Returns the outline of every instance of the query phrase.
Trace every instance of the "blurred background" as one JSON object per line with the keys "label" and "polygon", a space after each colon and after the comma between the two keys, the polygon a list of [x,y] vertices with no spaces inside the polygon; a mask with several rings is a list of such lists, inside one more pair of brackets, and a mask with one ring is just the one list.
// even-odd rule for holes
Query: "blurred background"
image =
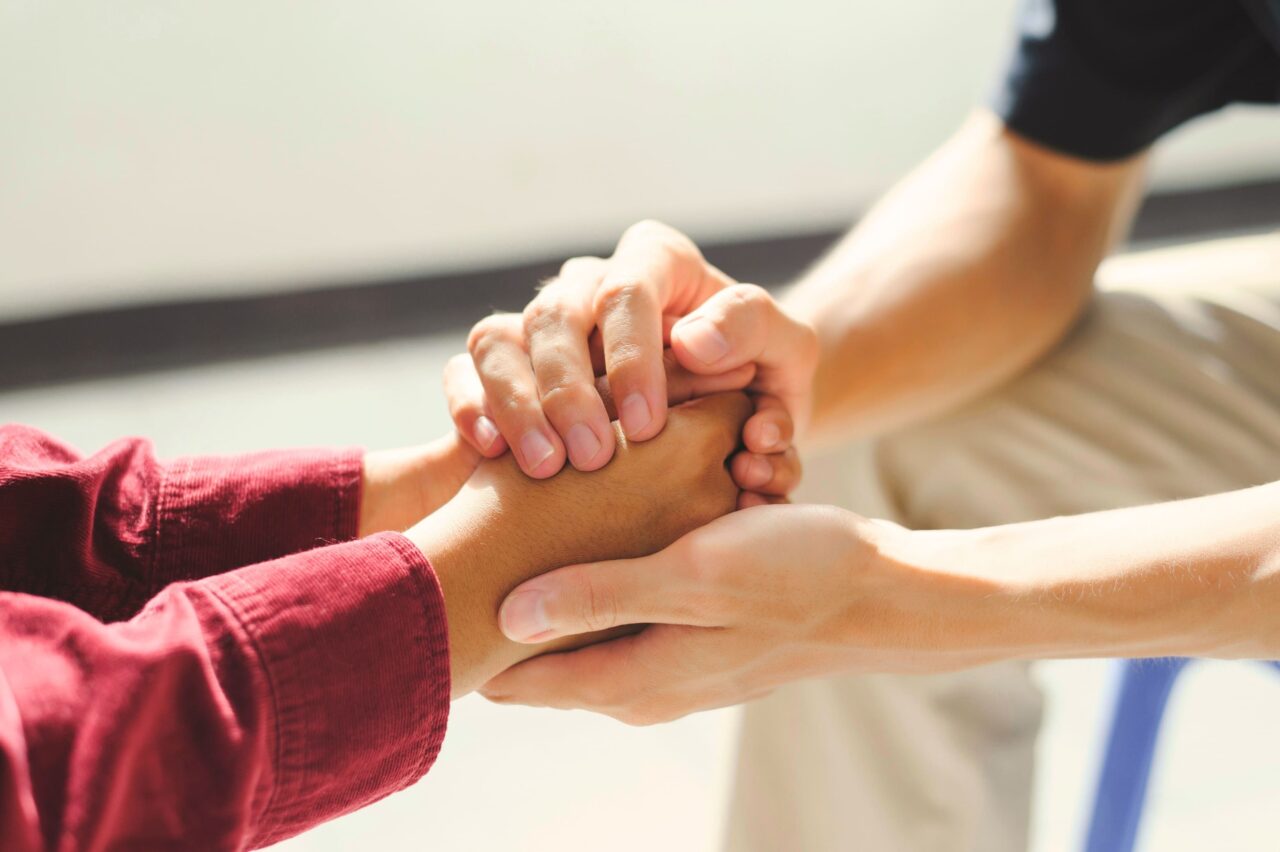
{"label": "blurred background", "polygon": [[[273,3],[124,0],[110,4],[0,0],[0,421],[26,421],[90,450],[121,434],[148,434],[167,456],[307,444],[401,445],[437,436],[449,427],[438,387],[442,360],[460,348],[468,325],[495,307],[518,308],[567,255],[606,252],[628,223],[653,216],[687,231],[731,276],[782,284],[811,260],[890,183],[931,151],[987,93],[1008,43],[1013,0],[821,2],[476,2]],[[444,753],[432,774],[416,787],[284,845],[289,849],[714,849],[721,834],[737,715],[725,710],[642,731],[584,715],[494,707],[472,697],[456,704]],[[1146,849],[1273,849],[1280,687],[1250,666],[1220,664],[1193,669],[1174,704],[1143,840]],[[1280,114],[1237,108],[1182,129],[1160,151],[1135,241],[1142,245],[1280,225]],[[1049,700],[1036,801],[1034,849],[1075,849],[1092,784],[1107,699],[1106,662],[1062,662],[1039,667]]]}

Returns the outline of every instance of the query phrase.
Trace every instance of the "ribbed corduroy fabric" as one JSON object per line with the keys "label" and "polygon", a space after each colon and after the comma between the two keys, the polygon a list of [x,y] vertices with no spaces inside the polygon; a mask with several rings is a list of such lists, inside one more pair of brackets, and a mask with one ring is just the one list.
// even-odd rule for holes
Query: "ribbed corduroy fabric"
{"label": "ribbed corduroy fabric", "polygon": [[144,440],[125,440],[87,458],[32,428],[0,426],[0,839],[5,850],[69,850],[123,848],[242,849],[271,843],[408,786],[428,771],[444,738],[450,691],[446,620],[440,588],[428,561],[407,538],[387,533],[356,542],[361,456],[357,450],[283,452],[159,463]]}

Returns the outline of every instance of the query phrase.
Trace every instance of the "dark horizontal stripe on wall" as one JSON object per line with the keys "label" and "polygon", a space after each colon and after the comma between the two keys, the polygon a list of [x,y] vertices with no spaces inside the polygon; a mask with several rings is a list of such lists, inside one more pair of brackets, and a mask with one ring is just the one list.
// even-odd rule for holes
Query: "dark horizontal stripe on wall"
{"label": "dark horizontal stripe on wall", "polygon": [[[283,293],[141,305],[0,324],[0,390],[96,378],[414,336],[464,328],[493,309],[518,310],[527,302],[536,283],[557,272],[559,259],[504,268],[448,275],[410,277]],[[1280,181],[1155,195],[1145,202],[1132,237],[1136,243],[1191,238],[1210,234],[1280,226],[1280,185]],[[774,286],[792,279],[832,244],[840,230],[798,236],[758,239],[707,246],[704,251],[712,262],[737,278]],[[600,253],[601,247],[587,247],[583,253]]]}

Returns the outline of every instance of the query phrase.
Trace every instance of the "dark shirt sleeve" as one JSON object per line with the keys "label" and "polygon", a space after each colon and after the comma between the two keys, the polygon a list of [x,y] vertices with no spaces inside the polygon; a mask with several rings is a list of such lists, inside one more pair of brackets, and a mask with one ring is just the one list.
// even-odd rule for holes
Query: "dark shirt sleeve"
{"label": "dark shirt sleeve", "polygon": [[47,435],[26,426],[0,426],[0,588],[67,601],[106,622],[130,617],[170,582],[205,577],[355,536],[359,509],[362,455],[359,450],[286,450],[223,458],[199,457],[160,462],[145,439],[123,439],[88,457]]}
{"label": "dark shirt sleeve", "polygon": [[1116,160],[1140,152],[1169,130],[1190,119],[1237,101],[1273,102],[1280,98],[1280,63],[1276,45],[1239,0],[1021,0],[1015,44],[992,105],[1012,131],[1058,151],[1091,160]]}
{"label": "dark shirt sleeve", "polygon": [[0,832],[5,850],[129,848],[240,848],[265,845],[399,790],[427,772],[443,740],[449,705],[450,676],[443,594],[428,562],[413,544],[397,533],[317,547],[354,536],[359,499],[360,453],[316,451],[157,463],[145,441],[121,441],[87,458],[33,429],[0,428]]}

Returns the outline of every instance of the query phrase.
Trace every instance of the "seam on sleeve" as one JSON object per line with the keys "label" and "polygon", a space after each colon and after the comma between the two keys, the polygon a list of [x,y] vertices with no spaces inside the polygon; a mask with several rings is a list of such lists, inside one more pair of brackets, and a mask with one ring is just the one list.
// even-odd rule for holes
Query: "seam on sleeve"
{"label": "seam on sleeve", "polygon": [[[270,734],[272,738],[271,749],[272,759],[270,788],[258,813],[254,814],[255,825],[248,827],[252,835],[260,836],[267,833],[270,826],[263,818],[273,813],[277,793],[281,786],[280,781],[283,765],[283,740],[280,729],[281,716],[278,689],[273,670],[256,635],[239,609],[216,588],[206,587],[207,592],[225,609],[248,640],[260,665],[267,687],[271,710]],[[261,827],[256,826],[260,819],[264,821]]]}
{"label": "seam on sleeve", "polygon": [[[397,537],[390,537],[386,540],[406,563],[406,568],[413,576],[425,625],[427,643],[425,664],[429,674],[441,669],[445,676],[441,678],[430,678],[427,706],[418,708],[418,729],[426,733],[426,744],[412,778],[405,786],[410,785],[423,776],[434,762],[441,750],[448,719],[451,696],[451,676],[449,656],[447,619],[442,606],[437,613],[430,602],[442,600],[442,592],[427,559],[416,546]],[[435,707],[445,707],[442,719],[433,718]],[[429,572],[431,581],[424,575]]]}

